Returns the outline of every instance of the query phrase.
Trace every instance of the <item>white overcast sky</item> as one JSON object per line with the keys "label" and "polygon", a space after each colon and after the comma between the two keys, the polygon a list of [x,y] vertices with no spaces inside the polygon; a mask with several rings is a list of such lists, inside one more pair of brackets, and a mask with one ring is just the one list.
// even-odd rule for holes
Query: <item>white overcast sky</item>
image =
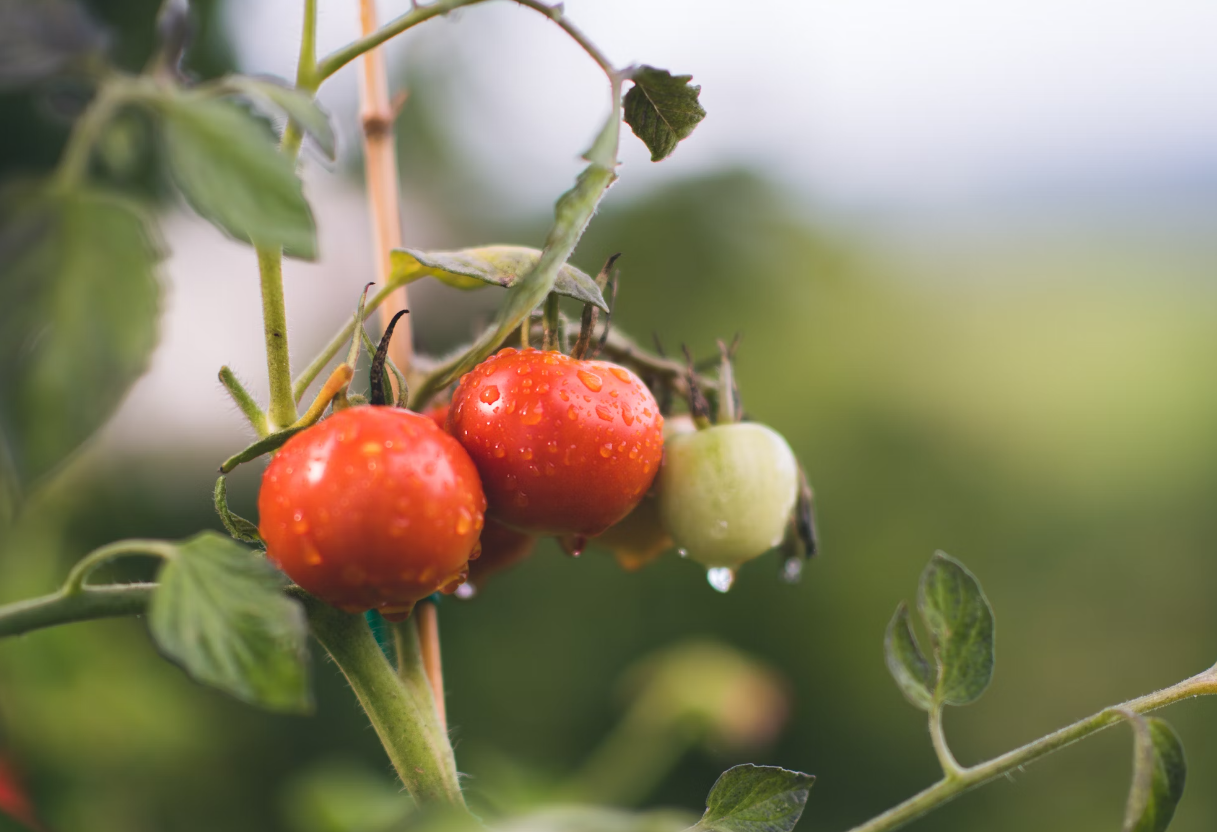
{"label": "white overcast sky", "polygon": [[[944,204],[990,203],[1021,194],[1072,189],[1217,186],[1217,0],[629,0],[567,0],[566,12],[619,66],[639,61],[694,75],[710,116],[670,161],[652,167],[637,140],[626,137],[621,188],[634,190],[658,179],[740,162],[757,165],[819,202],[913,210]],[[408,49],[460,59],[470,68],[452,100],[452,125],[479,164],[534,209],[568,186],[577,168],[576,158],[605,114],[605,87],[594,65],[547,20],[509,2],[493,2],[426,25],[393,46],[395,61]],[[291,76],[299,28],[300,0],[232,0],[228,14],[245,69]],[[357,34],[354,0],[321,0],[322,51],[335,47]],[[323,101],[350,125],[356,84],[349,70],[323,90]],[[408,0],[381,3],[384,19],[408,9]]]}

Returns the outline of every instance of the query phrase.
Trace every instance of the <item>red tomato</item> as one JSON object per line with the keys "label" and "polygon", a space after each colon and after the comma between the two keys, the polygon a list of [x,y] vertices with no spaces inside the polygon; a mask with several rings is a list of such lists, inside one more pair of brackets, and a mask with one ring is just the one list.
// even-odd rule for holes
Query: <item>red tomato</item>
{"label": "red tomato", "polygon": [[[515,565],[529,556],[535,546],[536,538],[532,535],[517,531],[488,518],[479,539],[480,555],[470,562],[470,572],[467,586],[471,597],[474,590],[482,586],[487,577]],[[447,418],[451,405],[447,403],[429,408],[425,414],[446,431]]]}
{"label": "red tomato", "polygon": [[415,602],[436,591],[452,592],[467,578],[468,564],[483,526],[486,502],[475,466],[460,445],[425,416],[392,407],[365,406],[344,410],[290,439],[267,467],[259,496],[260,532],[267,545],[268,556],[306,591],[329,603],[351,612],[377,608],[390,619],[405,617]]}
{"label": "red tomato", "polygon": [[645,494],[657,472],[663,451],[662,417],[654,397],[638,377],[625,368],[605,362],[576,360],[559,353],[507,348],[490,358],[460,380],[448,419],[448,428],[473,458],[486,489],[490,515],[513,528],[540,534],[597,535],[629,513]]}
{"label": "red tomato", "polygon": [[527,558],[532,552],[536,542],[535,536],[509,528],[488,517],[480,537],[481,555],[470,563],[469,585],[479,590],[489,576],[513,566]]}

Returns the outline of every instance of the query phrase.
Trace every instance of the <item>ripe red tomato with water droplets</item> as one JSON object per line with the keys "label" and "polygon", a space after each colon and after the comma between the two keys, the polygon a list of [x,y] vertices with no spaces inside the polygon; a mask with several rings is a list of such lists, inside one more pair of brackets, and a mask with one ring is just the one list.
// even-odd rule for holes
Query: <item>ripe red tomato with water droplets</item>
{"label": "ripe red tomato with water droplets", "polygon": [[489,515],[515,529],[541,534],[597,535],[627,515],[640,501],[656,476],[663,453],[662,417],[654,397],[638,377],[626,368],[606,362],[577,360],[557,352],[507,349],[501,351],[463,377],[453,397],[447,427],[474,459],[487,494]]}
{"label": "ripe red tomato with water droplets", "polygon": [[267,545],[268,556],[306,591],[335,606],[351,612],[375,608],[391,619],[405,617],[415,602],[437,591],[452,592],[464,581],[483,525],[486,502],[475,466],[463,448],[428,417],[397,408],[364,405],[342,411],[288,440],[265,471],[259,496],[259,531]]}
{"label": "ripe red tomato with water droplets", "polygon": [[[531,555],[536,543],[536,536],[509,528],[491,518],[487,518],[479,540],[480,554],[476,559],[470,561],[469,579],[464,589],[468,590],[468,596],[472,596],[475,590],[480,589],[488,577],[517,564]],[[426,415],[446,431],[447,419],[451,404],[441,404],[428,409]]]}

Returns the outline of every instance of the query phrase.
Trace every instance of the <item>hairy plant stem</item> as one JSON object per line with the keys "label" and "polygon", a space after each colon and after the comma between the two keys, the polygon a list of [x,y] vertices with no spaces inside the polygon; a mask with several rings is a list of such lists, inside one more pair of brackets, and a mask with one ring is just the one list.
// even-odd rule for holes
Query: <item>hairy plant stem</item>
{"label": "hairy plant stem", "polygon": [[344,613],[307,596],[302,599],[314,634],[330,654],[347,679],[371,722],[401,780],[411,795],[420,805],[439,804],[465,810],[451,745],[439,722],[432,694],[423,669],[416,631],[409,620],[394,628],[400,663],[396,673],[379,647],[363,616]]}
{"label": "hairy plant stem", "polygon": [[959,795],[1119,722],[1126,718],[1119,711],[1130,711],[1141,714],[1161,708],[1187,698],[1217,693],[1217,665],[1204,672],[1164,689],[1106,709],[993,759],[970,767],[957,767],[956,771],[913,797],[860,825],[852,828],[849,832],[883,832],[896,829],[952,800]]}
{"label": "hairy plant stem", "polygon": [[929,730],[933,747],[943,771],[948,779],[957,777],[961,772],[961,767],[956,760],[947,743],[943,728],[943,706],[939,703],[929,713]]}

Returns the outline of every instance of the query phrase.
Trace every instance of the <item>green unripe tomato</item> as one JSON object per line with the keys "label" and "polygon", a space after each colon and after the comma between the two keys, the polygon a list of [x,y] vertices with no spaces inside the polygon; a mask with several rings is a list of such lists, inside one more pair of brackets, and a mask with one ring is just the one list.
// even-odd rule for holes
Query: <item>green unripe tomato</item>
{"label": "green unripe tomato", "polygon": [[798,495],[798,463],[784,437],[768,427],[753,422],[721,425],[667,439],[658,484],[660,519],[679,548],[686,550],[690,558],[710,568],[723,567],[734,569],[781,543]]}

